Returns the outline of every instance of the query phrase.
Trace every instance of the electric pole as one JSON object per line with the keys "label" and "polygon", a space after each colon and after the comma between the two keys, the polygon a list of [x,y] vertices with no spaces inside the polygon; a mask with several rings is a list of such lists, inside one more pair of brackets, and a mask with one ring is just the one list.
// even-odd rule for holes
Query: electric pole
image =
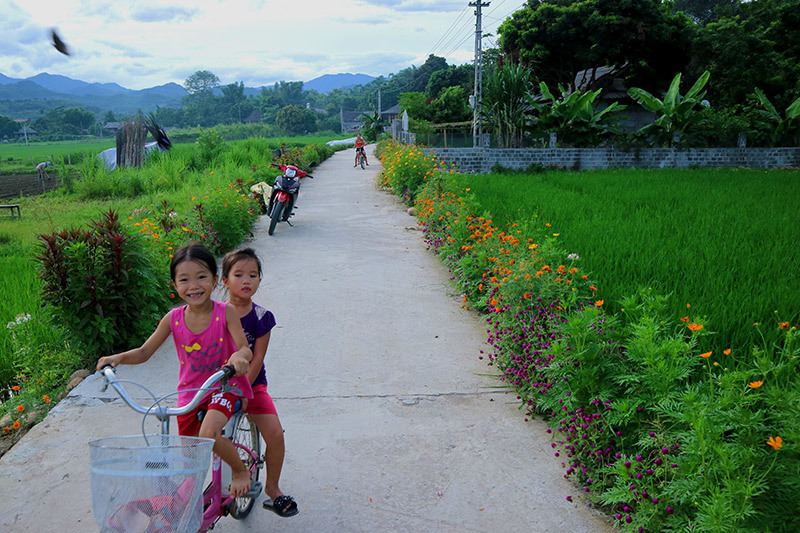
{"label": "electric pole", "polygon": [[484,2],[478,0],[467,5],[476,8],[475,12],[476,18],[475,47],[475,54],[474,107],[473,130],[473,147],[482,147],[482,50],[482,15],[481,8],[489,6],[490,2]]}

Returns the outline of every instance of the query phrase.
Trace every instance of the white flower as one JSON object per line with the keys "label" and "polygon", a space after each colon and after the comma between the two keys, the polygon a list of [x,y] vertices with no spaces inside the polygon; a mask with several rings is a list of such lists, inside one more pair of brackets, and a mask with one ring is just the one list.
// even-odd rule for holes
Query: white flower
{"label": "white flower", "polygon": [[572,253],[568,255],[568,259],[572,260],[576,260],[580,258],[580,256],[576,253]]}

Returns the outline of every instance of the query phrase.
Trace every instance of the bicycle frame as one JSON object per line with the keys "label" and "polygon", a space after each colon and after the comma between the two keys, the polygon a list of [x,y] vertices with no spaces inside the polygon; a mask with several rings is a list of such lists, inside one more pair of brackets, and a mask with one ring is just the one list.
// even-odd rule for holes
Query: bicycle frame
{"label": "bicycle frame", "polygon": [[[105,388],[110,384],[127,405],[137,412],[145,416],[151,415],[161,421],[162,434],[169,434],[169,417],[187,414],[197,408],[207,391],[214,389],[216,384],[221,381],[220,390],[225,391],[228,378],[234,375],[233,367],[224,367],[215,373],[206,380],[189,403],[181,408],[170,408],[160,405],[163,398],[157,399],[151,407],[144,407],[131,397],[117,378],[113,367],[109,365],[102,369],[105,380]],[[218,455],[212,454],[212,479],[203,494],[204,513],[201,532],[212,528],[218,519],[228,514],[228,509],[236,501],[228,492],[228,487],[223,485],[223,462]],[[237,450],[246,454],[252,461],[250,468],[251,479],[263,462],[255,452],[237,442],[232,441]],[[223,435],[232,439],[239,420],[247,414],[239,409],[231,417],[223,430]],[[251,489],[243,498],[257,498],[264,487],[258,480],[251,484]]]}

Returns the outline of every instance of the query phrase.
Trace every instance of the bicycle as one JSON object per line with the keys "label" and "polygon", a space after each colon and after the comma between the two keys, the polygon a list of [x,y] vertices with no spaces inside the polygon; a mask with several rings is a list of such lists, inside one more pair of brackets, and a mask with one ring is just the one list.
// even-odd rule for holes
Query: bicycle
{"label": "bicycle", "polygon": [[[129,395],[116,375],[114,368],[109,365],[101,369],[104,376],[104,391],[110,384],[127,405],[142,415],[142,435],[147,443],[145,460],[137,460],[139,470],[144,465],[144,478],[152,478],[152,484],[164,485],[163,477],[189,471],[184,463],[187,452],[195,447],[197,441],[208,441],[209,452],[214,440],[169,435],[169,417],[188,413],[196,409],[207,391],[215,390],[215,385],[220,381],[220,391],[225,392],[231,390],[226,381],[236,373],[232,365],[226,365],[209,377],[197,391],[191,402],[181,408],[168,408],[160,404],[167,397],[157,398],[145,387],[133,381],[126,381],[141,387],[155,400],[149,408],[141,405]],[[188,511],[202,516],[202,520],[194,519],[202,532],[212,529],[220,518],[229,514],[235,519],[244,519],[250,512],[264,485],[258,481],[264,460],[261,453],[260,433],[248,415],[241,408],[238,400],[236,410],[222,431],[238,449],[240,457],[250,472],[251,489],[244,497],[232,498],[228,492],[231,476],[230,467],[215,454],[206,459],[200,482],[204,481],[210,461],[212,468],[212,478],[202,494],[202,506],[198,487],[198,504]],[[175,497],[192,489],[186,481],[178,486],[176,480],[166,484],[169,489],[159,487],[165,496],[158,495],[154,498],[142,498],[134,494],[136,503],[133,508],[138,510],[143,506],[150,512],[154,506],[150,500],[155,500],[157,505],[166,505],[166,514],[175,514]],[[100,501],[95,505],[95,490],[92,490],[96,522],[102,532],[121,531],[110,522],[108,506],[118,505],[117,501]],[[150,437],[158,441],[155,446],[150,446],[143,424],[149,414],[161,420],[161,434]],[[172,531],[162,523],[157,527],[143,529],[140,531]],[[187,509],[193,504],[185,496],[178,503]],[[162,450],[172,447],[172,455],[164,456]],[[198,526],[184,526],[186,532],[197,530]],[[126,466],[119,476],[131,476]],[[95,460],[92,456],[92,471],[94,483]],[[103,493],[98,499],[115,499]],[[181,442],[177,445],[170,444],[176,436]],[[170,465],[177,462],[179,467],[170,469]],[[107,439],[97,439],[100,446]],[[125,509],[129,502],[114,511]]]}
{"label": "bicycle", "polygon": [[357,148],[357,152],[358,160],[362,170],[365,170],[366,156],[364,152],[364,148],[362,147],[359,151]]}

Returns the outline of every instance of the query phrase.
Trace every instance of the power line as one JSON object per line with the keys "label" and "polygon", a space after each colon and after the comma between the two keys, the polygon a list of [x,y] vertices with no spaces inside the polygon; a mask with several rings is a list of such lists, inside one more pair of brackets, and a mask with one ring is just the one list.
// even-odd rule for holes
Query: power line
{"label": "power line", "polygon": [[446,44],[442,44],[447,38],[450,33],[458,24],[464,17],[468,11],[468,6],[461,11],[457,17],[453,22],[445,33],[439,39],[433,47],[429,55],[435,53],[441,44],[443,48],[447,46]]}
{"label": "power line", "polygon": [[491,3],[480,0],[474,2],[470,2],[469,6],[476,8],[475,12],[476,18],[475,43],[475,72],[474,95],[473,139],[473,147],[477,147],[482,146],[483,137],[482,130],[482,35],[482,7],[488,7]]}

